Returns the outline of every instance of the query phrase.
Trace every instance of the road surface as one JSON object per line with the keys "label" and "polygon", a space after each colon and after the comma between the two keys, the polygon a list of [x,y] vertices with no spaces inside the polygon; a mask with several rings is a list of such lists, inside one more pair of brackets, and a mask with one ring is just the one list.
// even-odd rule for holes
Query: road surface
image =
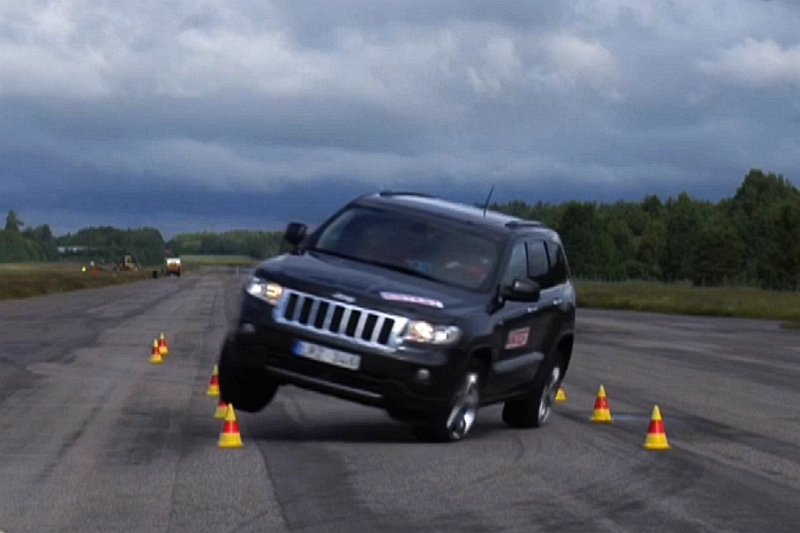
{"label": "road surface", "polygon": [[[285,386],[265,412],[254,415],[239,413],[244,449],[218,450],[219,422],[212,417],[217,403],[206,395],[206,386],[223,337],[237,310],[239,276],[223,270],[122,286],[0,303],[0,531],[7,533],[54,531],[305,531],[457,531],[462,532],[517,531],[800,531],[800,332],[781,330],[775,322],[579,310],[576,349],[565,384],[569,400],[557,408],[546,429],[508,430],[501,422],[499,405],[483,409],[469,439],[457,444],[416,443],[408,429],[377,410]],[[657,453],[642,450],[651,410],[656,402],[662,410],[672,451]],[[608,427],[588,423],[599,384],[605,385],[615,422]],[[163,366],[148,365],[151,341],[163,330],[173,347]]]}

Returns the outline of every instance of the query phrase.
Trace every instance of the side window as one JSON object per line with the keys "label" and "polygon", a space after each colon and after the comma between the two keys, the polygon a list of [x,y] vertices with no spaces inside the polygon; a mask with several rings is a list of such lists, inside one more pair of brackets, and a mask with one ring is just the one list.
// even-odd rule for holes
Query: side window
{"label": "side window", "polygon": [[551,277],[551,285],[558,285],[566,282],[568,275],[566,261],[563,250],[558,244],[551,242],[546,243],[551,266],[550,279]]}
{"label": "side window", "polygon": [[543,289],[553,285],[549,279],[549,272],[550,268],[549,264],[548,253],[544,241],[528,241],[528,277],[538,282]]}
{"label": "side window", "polygon": [[509,261],[503,280],[503,286],[509,285],[516,279],[525,279],[527,276],[527,256],[525,242],[518,242],[513,247]]}

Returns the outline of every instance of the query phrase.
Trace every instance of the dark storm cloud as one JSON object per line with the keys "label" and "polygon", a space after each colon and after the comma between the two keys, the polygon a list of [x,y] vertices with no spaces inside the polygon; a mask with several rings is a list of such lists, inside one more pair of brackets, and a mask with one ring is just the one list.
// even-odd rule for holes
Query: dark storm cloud
{"label": "dark storm cloud", "polygon": [[209,228],[273,226],[298,217],[314,222],[355,194],[386,188],[419,189],[468,202],[479,201],[494,183],[500,200],[635,199],[649,193],[673,195],[683,190],[710,200],[730,195],[750,166],[780,172],[796,182],[800,165],[800,40],[796,36],[800,7],[793,2],[590,0],[567,2],[251,2],[145,2],[134,5],[63,0],[0,4],[0,209],[13,208],[61,230],[92,223],[163,224],[166,231]]}

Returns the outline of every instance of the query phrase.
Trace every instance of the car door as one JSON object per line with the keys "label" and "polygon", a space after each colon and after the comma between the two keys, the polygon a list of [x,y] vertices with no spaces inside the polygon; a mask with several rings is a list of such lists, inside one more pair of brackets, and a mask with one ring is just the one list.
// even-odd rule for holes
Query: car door
{"label": "car door", "polygon": [[[542,358],[540,343],[540,302],[524,302],[507,300],[497,314],[497,325],[495,333],[496,356],[493,363],[491,388],[493,394],[502,394],[532,380]],[[524,238],[514,242],[502,280],[503,287],[508,286],[516,279],[529,278],[529,258],[528,243]]]}

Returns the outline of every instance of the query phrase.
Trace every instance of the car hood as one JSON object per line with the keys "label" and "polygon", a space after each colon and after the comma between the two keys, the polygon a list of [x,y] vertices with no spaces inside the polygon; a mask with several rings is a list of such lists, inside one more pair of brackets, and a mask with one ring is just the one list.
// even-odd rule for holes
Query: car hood
{"label": "car hood", "polygon": [[357,261],[314,252],[308,252],[302,255],[283,255],[267,261],[258,268],[257,275],[280,283],[286,287],[313,293],[326,298],[337,298],[352,303],[401,310],[428,311],[433,313],[473,306],[485,299],[483,295],[452,286],[420,278],[413,275]]}

